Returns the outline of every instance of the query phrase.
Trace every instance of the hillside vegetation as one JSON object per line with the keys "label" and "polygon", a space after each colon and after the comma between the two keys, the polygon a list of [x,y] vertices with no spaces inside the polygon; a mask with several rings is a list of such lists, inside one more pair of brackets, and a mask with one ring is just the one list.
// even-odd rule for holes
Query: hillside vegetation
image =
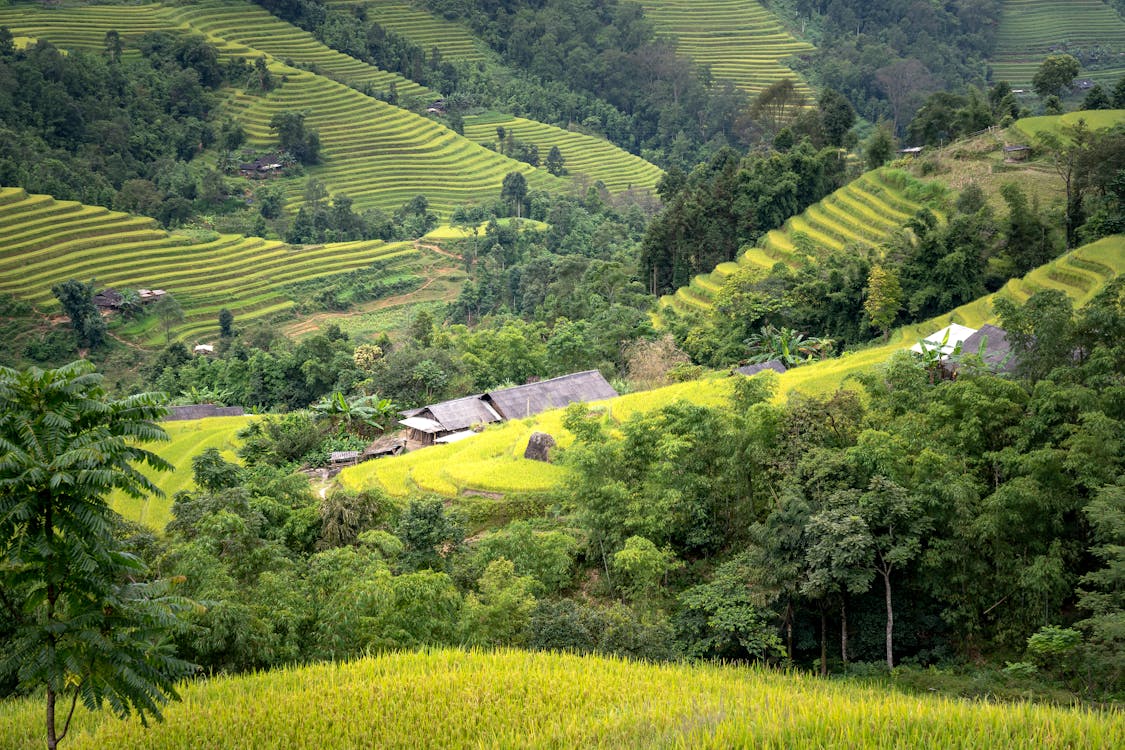
{"label": "hillside vegetation", "polygon": [[519,141],[538,146],[541,167],[553,145],[558,147],[565,162],[564,167],[572,176],[585,178],[591,182],[601,181],[610,192],[619,192],[629,189],[653,191],[664,172],[660,168],[624,150],[601,138],[548,125],[532,120],[500,114],[486,114],[465,118],[465,136],[482,145],[497,146],[498,126]]}
{"label": "hillside vegetation", "polygon": [[326,5],[335,9],[346,11],[360,6],[369,20],[375,21],[386,29],[404,37],[421,48],[429,55],[436,48],[444,59],[476,62],[488,58],[481,44],[464,25],[448,21],[413,5],[405,0],[326,0]]}
{"label": "hillside vegetation", "polygon": [[[294,748],[369,748],[748,747],[1113,748],[1125,740],[1125,721],[1118,715],[1023,704],[1003,705],[911,696],[797,675],[733,667],[640,664],[611,659],[503,651],[483,653],[443,650],[369,657],[350,663],[279,669],[253,676],[212,678],[185,687],[182,703],[168,707],[165,722],[148,729],[102,716],[79,715],[70,748],[139,747],[153,748],[219,747],[236,737],[245,744]],[[10,703],[0,714],[0,734],[12,750],[39,747],[38,703]]]}
{"label": "hillside vegetation", "polygon": [[[185,340],[217,336],[217,312],[226,307],[241,321],[246,322],[291,309],[296,302],[284,292],[284,286],[367,267],[376,262],[389,263],[387,276],[394,274],[399,262],[416,257],[419,251],[408,243],[385,243],[379,240],[299,246],[253,237],[208,233],[206,237],[161,230],[154,220],[40,195],[30,195],[20,188],[1,188],[0,193],[0,291],[24,299],[44,310],[57,309],[50,287],[68,279],[97,279],[102,286],[160,289],[173,293],[184,310],[185,320],[175,328],[176,339]],[[163,335],[154,329],[132,331],[159,341]]]}
{"label": "hillside vegetation", "polygon": [[814,50],[811,44],[798,40],[785,30],[776,16],[756,0],[640,0],[647,16],[652,20],[658,34],[674,40],[678,51],[701,65],[707,66],[712,76],[730,80],[743,90],[755,95],[783,78],[794,79],[802,93],[811,94],[806,82],[782,63],[787,57]]}
{"label": "hillside vegetation", "polygon": [[1009,81],[1013,87],[1030,88],[1032,79],[1039,65],[1048,54],[1061,50],[1073,55],[1085,64],[1079,77],[1089,78],[1110,89],[1125,71],[1125,63],[1121,59],[1125,51],[1125,21],[1103,0],[1069,0],[1063,3],[1052,0],[1005,0],[996,39],[996,52],[991,63],[991,81]]}
{"label": "hillside vegetation", "polygon": [[[477,437],[454,444],[429,448],[403,456],[371,461],[346,470],[339,476],[343,486],[357,490],[374,486],[400,498],[421,491],[452,497],[477,492],[512,494],[549,491],[566,481],[566,468],[522,459],[530,435],[535,431],[551,433],[565,447],[571,437],[562,427],[562,411],[552,411],[527,419],[490,427]],[[793,391],[821,395],[842,386],[849,377],[886,361],[894,352],[913,345],[916,341],[953,322],[974,327],[996,320],[992,302],[1000,295],[1023,303],[1035,290],[1060,289],[1073,299],[1076,307],[1088,301],[1109,281],[1125,272],[1125,237],[1117,235],[1077,249],[1019,279],[1014,279],[998,293],[989,295],[932,320],[897,330],[886,343],[790,370],[779,377],[778,400]],[[722,405],[730,396],[731,379],[721,376],[630,394],[598,404],[614,422],[621,422],[634,413],[654,410],[683,398],[699,405]]]}
{"label": "hillside vegetation", "polygon": [[818,260],[833,252],[864,252],[864,248],[875,247],[903,227],[923,205],[909,197],[911,187],[918,188],[919,184],[903,172],[884,168],[863,175],[787,221],[780,229],[769,231],[755,246],[745,249],[735,262],[722,263],[709,273],[696,276],[688,287],[679,287],[674,295],[664,298],[663,302],[683,311],[695,309],[707,311],[713,308],[714,297],[728,278],[741,267],[751,266],[769,270],[778,261],[794,268],[808,260]]}

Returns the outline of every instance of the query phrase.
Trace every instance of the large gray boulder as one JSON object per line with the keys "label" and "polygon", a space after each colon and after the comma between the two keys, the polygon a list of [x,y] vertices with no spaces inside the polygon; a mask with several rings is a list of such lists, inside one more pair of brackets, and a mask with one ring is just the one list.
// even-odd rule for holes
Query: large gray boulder
{"label": "large gray boulder", "polygon": [[528,445],[524,455],[525,458],[550,463],[549,451],[557,444],[555,440],[550,434],[539,432],[535,432],[530,437]]}

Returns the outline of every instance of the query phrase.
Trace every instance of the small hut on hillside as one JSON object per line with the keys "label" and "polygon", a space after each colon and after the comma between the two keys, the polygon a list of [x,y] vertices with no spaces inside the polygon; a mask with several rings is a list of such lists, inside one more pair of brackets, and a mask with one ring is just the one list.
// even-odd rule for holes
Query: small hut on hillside
{"label": "small hut on hillside", "polygon": [[981,328],[965,339],[962,345],[962,355],[979,355],[988,368],[998,373],[1013,373],[1018,366],[1018,362],[1011,349],[1011,344],[1004,329],[990,324],[985,324]]}
{"label": "small hut on hillside", "polygon": [[493,410],[482,398],[481,394],[473,395],[401,412],[404,417],[399,423],[408,428],[408,442],[423,445],[433,445],[438,439],[457,432],[467,430],[475,425],[480,425],[501,421],[502,417]]}
{"label": "small hut on hillside", "polygon": [[117,310],[121,309],[124,303],[124,295],[113,288],[108,288],[92,296],[92,300],[95,306],[104,310]]}
{"label": "small hut on hillside", "polygon": [[1029,158],[1031,151],[1030,146],[1025,144],[1014,144],[1003,146],[1003,154],[1006,162],[1020,162],[1025,161]]}

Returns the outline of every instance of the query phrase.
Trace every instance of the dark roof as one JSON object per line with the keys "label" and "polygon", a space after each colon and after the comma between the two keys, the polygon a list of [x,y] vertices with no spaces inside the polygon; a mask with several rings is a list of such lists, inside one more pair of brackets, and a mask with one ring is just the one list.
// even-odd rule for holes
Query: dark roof
{"label": "dark roof", "polygon": [[329,456],[331,463],[338,463],[354,461],[358,460],[360,453],[359,451],[338,451],[336,452],[331,452]]}
{"label": "dark roof", "polygon": [[748,365],[736,368],[734,372],[746,376],[751,376],[766,370],[772,370],[779,373],[784,373],[787,369],[778,358],[761,363]]}
{"label": "dark roof", "polygon": [[191,420],[222,416],[243,416],[245,413],[242,407],[236,406],[227,407],[210,404],[176,406],[170,407],[170,414],[164,419],[168,421]]}
{"label": "dark roof", "polygon": [[[1003,329],[990,324],[985,324],[962,342],[962,355],[974,355],[980,353],[985,364],[1002,372],[1013,372],[1018,364],[1011,352],[1011,345]],[[985,345],[982,353],[981,349],[981,343]]]}
{"label": "dark roof", "polygon": [[430,416],[437,421],[448,431],[459,431],[470,427],[475,424],[485,424],[500,421],[501,417],[483,400],[481,394],[477,394],[431,405],[424,408],[416,415],[409,415],[425,417]]}
{"label": "dark roof", "polygon": [[92,296],[92,300],[95,306],[107,308],[118,308],[122,306],[124,301],[123,294],[112,288],[108,288]]}
{"label": "dark roof", "polygon": [[597,370],[590,370],[535,383],[488,392],[483,396],[504,419],[516,419],[531,416],[550,409],[563,407],[571,403],[595,401],[614,397],[618,395],[613,388]]}
{"label": "dark roof", "polygon": [[1030,146],[1023,144],[1016,144],[1014,145],[1007,145],[1003,147],[1003,152],[1014,152],[1025,151],[1030,150]]}
{"label": "dark roof", "polygon": [[400,453],[405,447],[407,442],[400,432],[385,435],[377,439],[367,446],[363,452],[363,456],[378,456],[387,454]]}

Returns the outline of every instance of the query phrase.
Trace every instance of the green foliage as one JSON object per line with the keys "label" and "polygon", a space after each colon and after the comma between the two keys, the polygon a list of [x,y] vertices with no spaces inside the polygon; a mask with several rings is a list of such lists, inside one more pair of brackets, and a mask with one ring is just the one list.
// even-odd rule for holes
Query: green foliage
{"label": "green foliage", "polygon": [[277,135],[279,147],[288,153],[299,162],[306,165],[315,164],[319,161],[320,137],[317,131],[307,128],[305,122],[306,114],[302,112],[282,111],[275,114],[269,122],[269,126]]}
{"label": "green foliage", "polygon": [[464,539],[464,532],[459,522],[447,514],[443,502],[437,498],[428,500],[413,500],[403,511],[396,526],[395,533],[403,541],[403,550],[399,557],[399,566],[403,571],[434,570],[445,570],[452,555],[457,552]]}
{"label": "green foliage", "polygon": [[1047,56],[1040,65],[1032,80],[1032,84],[1037,94],[1044,98],[1054,95],[1059,95],[1063,89],[1069,86],[1078,73],[1081,66],[1078,60],[1068,54],[1056,54]]}
{"label": "green foliage", "polygon": [[461,640],[468,645],[483,646],[519,646],[525,643],[531,614],[537,603],[533,591],[537,586],[536,580],[528,576],[517,576],[512,562],[503,557],[490,562],[478,583],[479,594],[470,593],[464,601],[461,626],[464,633]]}
{"label": "green foliage", "polygon": [[652,601],[656,598],[660,585],[669,572],[683,565],[669,548],[659,549],[650,541],[640,536],[632,536],[625,540],[624,547],[613,555],[612,568],[621,581],[620,586],[635,602],[643,603]]}
{"label": "green foliage", "polygon": [[53,285],[51,291],[58,300],[64,312],[69,318],[79,346],[93,348],[102,344],[106,337],[106,325],[93,301],[95,290],[94,282],[84,284],[73,279]]}
{"label": "green foliage", "polygon": [[177,695],[176,682],[191,671],[191,665],[175,657],[167,638],[175,624],[175,611],[184,605],[165,582],[146,582],[147,570],[140,560],[124,551],[114,536],[113,515],[104,498],[115,489],[136,495],[157,490],[136,468],[139,463],[166,470],[168,464],[138,443],[166,437],[154,421],[165,414],[156,395],[141,394],[118,400],[109,399],[91,365],[81,360],[56,370],[0,370],[0,526],[0,594],[5,602],[9,636],[1,669],[26,690],[46,690],[46,741],[52,750],[69,731],[73,705],[80,701],[91,712],[108,703],[117,715],[161,716],[161,705]]}

